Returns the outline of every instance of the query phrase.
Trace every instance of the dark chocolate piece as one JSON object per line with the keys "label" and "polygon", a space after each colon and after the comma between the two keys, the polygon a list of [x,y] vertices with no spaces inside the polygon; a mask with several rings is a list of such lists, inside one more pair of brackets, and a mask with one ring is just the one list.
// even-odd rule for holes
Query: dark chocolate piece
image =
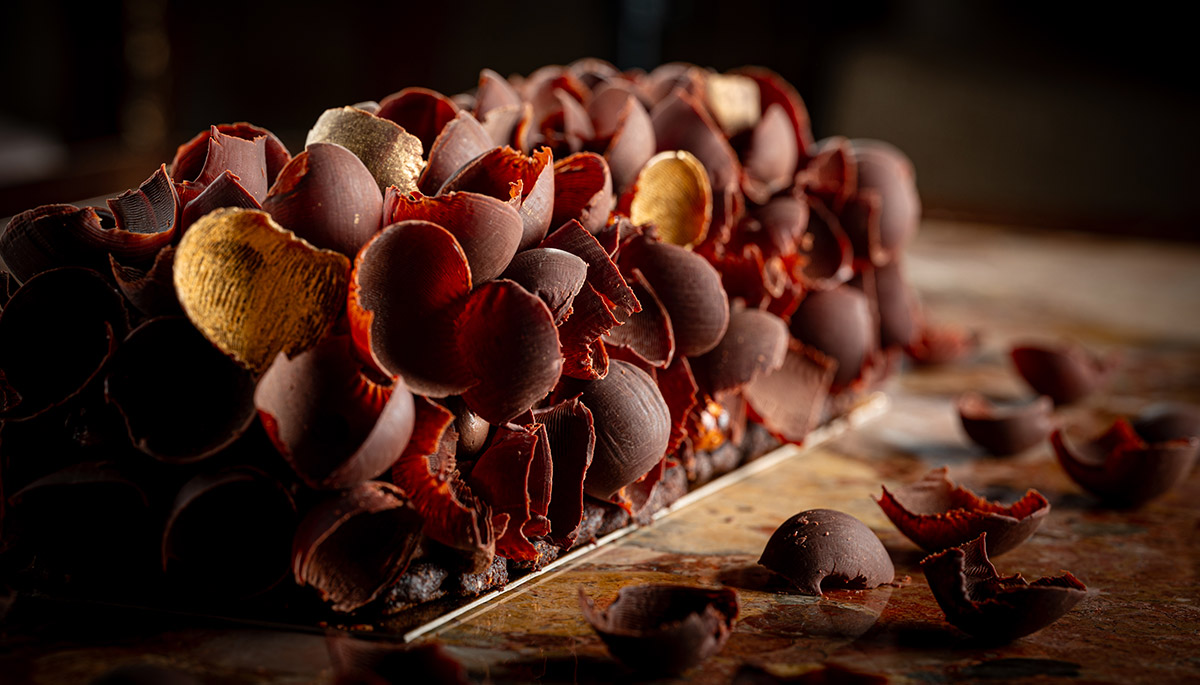
{"label": "dark chocolate piece", "polygon": [[1127,418],[1119,418],[1106,432],[1086,442],[1076,443],[1068,441],[1062,429],[1051,433],[1051,441],[1062,467],[1075,482],[1109,505],[1136,508],[1166,493],[1189,475],[1200,453],[1200,437],[1182,438],[1150,443],[1134,431]]}
{"label": "dark chocolate piece", "polygon": [[656,384],[646,373],[626,362],[613,360],[606,378],[585,382],[579,399],[592,413],[597,434],[593,461],[587,472],[584,487],[586,493],[600,499],[607,499],[644,474],[664,456],[669,436],[671,422],[668,408]]}
{"label": "dark chocolate piece", "polygon": [[470,268],[471,282],[476,285],[497,277],[505,270],[516,252],[522,236],[522,218],[511,205],[495,198],[472,192],[461,192],[445,194],[434,197],[406,196],[390,188],[384,195],[383,225],[412,220],[432,222],[449,232],[455,239]]}
{"label": "dark chocolate piece", "polygon": [[1137,434],[1148,443],[1157,443],[1200,436],[1200,407],[1191,404],[1177,403],[1159,403],[1147,407],[1131,420],[1131,424]]}
{"label": "dark chocolate piece", "polygon": [[993,455],[999,456],[1015,454],[1039,443],[1047,437],[1052,429],[1053,402],[1049,397],[1041,396],[1031,401],[1015,402],[1003,402],[995,401],[975,392],[968,392],[959,397],[956,403],[963,428],[970,439]]}
{"label": "dark chocolate piece", "polygon": [[579,256],[553,248],[535,248],[518,253],[510,263],[501,277],[515,282],[541,299],[551,311],[555,325],[560,326],[571,313],[571,304],[585,283],[587,266]]}
{"label": "dark chocolate piece", "polygon": [[1053,346],[1021,345],[1012,348],[1011,357],[1018,372],[1033,389],[1040,394],[1050,396],[1057,405],[1069,404],[1078,401],[1091,394],[1106,380],[1115,363],[1113,358],[1101,358],[1077,344],[1066,343]]}
{"label": "dark chocolate piece", "polygon": [[697,376],[698,383],[711,395],[724,391],[735,390],[761,376],[770,374],[781,367],[784,363],[788,349],[789,334],[786,323],[775,315],[756,309],[744,309],[731,313],[728,328],[718,345],[707,353],[691,360],[691,365]]}
{"label": "dark chocolate piece", "polygon": [[393,121],[421,141],[423,151],[430,151],[445,126],[454,119],[459,112],[457,105],[443,94],[429,89],[418,87],[408,87],[381,100],[374,114],[379,117]]}
{"label": "dark chocolate piece", "polygon": [[495,198],[512,206],[520,215],[523,227],[518,250],[530,249],[542,241],[550,228],[555,194],[553,156],[548,148],[542,148],[530,156],[506,146],[488,151],[458,170],[438,191],[439,195],[455,192],[468,191]]}
{"label": "dark chocolate piece", "polygon": [[823,588],[842,588],[868,589],[894,581],[894,567],[887,551],[874,533],[857,518],[835,510],[813,509],[796,514],[778,527],[766,545],[758,563],[786,578],[800,593],[821,596]]}
{"label": "dark chocolate piece", "polygon": [[809,293],[792,316],[790,327],[792,335],[807,346],[814,348],[838,362],[833,382],[834,387],[844,387],[861,376],[872,352],[879,345],[875,322],[871,314],[869,299],[862,291],[844,284],[832,290]]}
{"label": "dark chocolate piece", "polygon": [[593,234],[598,233],[606,224],[614,203],[613,183],[608,164],[603,157],[591,152],[581,152],[554,162],[555,192],[551,228],[559,227],[570,220],[578,220],[583,227]]}
{"label": "dark chocolate piece", "polygon": [[462,166],[496,146],[488,133],[476,118],[469,111],[459,111],[456,116],[443,127],[428,152],[428,161],[417,184],[423,194],[432,195]]}

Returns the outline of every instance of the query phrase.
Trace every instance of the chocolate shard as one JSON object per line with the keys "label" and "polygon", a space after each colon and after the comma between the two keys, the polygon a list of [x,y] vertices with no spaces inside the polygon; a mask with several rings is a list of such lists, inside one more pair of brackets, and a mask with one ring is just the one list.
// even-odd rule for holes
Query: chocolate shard
{"label": "chocolate shard", "polygon": [[584,517],[584,483],[586,473],[593,459],[596,440],[595,428],[591,411],[577,399],[571,399],[533,412],[534,419],[544,426],[553,461],[553,488],[547,514],[551,527],[549,536],[564,549],[569,549],[576,540]]}
{"label": "chocolate shard", "polygon": [[560,249],[578,256],[588,264],[587,282],[601,295],[612,303],[614,310],[625,310],[626,314],[640,311],[641,305],[609,254],[596,238],[591,234],[577,221],[569,221],[546,238],[539,246]]}
{"label": "chocolate shard", "polygon": [[854,274],[852,262],[853,252],[851,244],[836,216],[817,200],[810,198],[807,202],[810,211],[806,232],[798,246],[798,250],[805,260],[800,267],[799,279],[808,289],[822,291],[831,290],[849,281]]}
{"label": "chocolate shard", "polygon": [[758,204],[765,204],[777,193],[786,189],[792,184],[799,160],[799,152],[793,128],[783,107],[773,103],[766,111],[750,133],[743,152],[744,175],[741,187],[750,200]]}
{"label": "chocolate shard", "polygon": [[1200,454],[1200,438],[1195,436],[1150,442],[1137,433],[1127,419],[1122,417],[1116,420],[1106,432],[1088,441],[1077,443],[1070,441],[1062,430],[1055,430],[1051,435],[1051,441],[1062,467],[1075,482],[1109,505],[1120,507],[1138,507],[1165,494],[1190,474]]}
{"label": "chocolate shard", "polygon": [[550,522],[546,515],[551,497],[553,477],[553,461],[545,429],[541,424],[532,424],[522,427],[501,427],[487,449],[474,464],[467,479],[473,493],[490,505],[495,517],[507,517],[507,527],[497,541],[497,552],[513,561],[531,561],[539,556],[533,540],[550,532]]}
{"label": "chocolate shard", "polygon": [[477,118],[482,119],[493,110],[503,107],[519,105],[523,102],[520,95],[508,82],[505,78],[493,70],[485,68],[481,70],[476,95],[475,114]]}
{"label": "chocolate shard", "polygon": [[809,158],[813,142],[809,115],[803,101],[794,87],[778,74],[762,67],[750,66],[736,69],[729,73],[744,75],[754,80],[758,86],[760,101],[760,109],[765,112],[773,105],[779,105],[787,116],[792,126],[795,135],[800,159]]}
{"label": "chocolate shard", "polygon": [[1038,631],[1062,617],[1087,595],[1087,587],[1067,571],[1057,577],[1045,577],[1028,584],[1020,574],[1001,577],[988,557],[985,533],[968,542],[928,557],[920,564],[935,598],[951,624],[976,637],[991,642],[1008,642]]}
{"label": "chocolate shard", "polygon": [[523,228],[518,250],[528,249],[540,243],[550,228],[555,195],[553,155],[548,148],[542,148],[529,156],[506,146],[489,150],[461,168],[438,190],[438,194],[467,191],[495,198],[503,202],[511,202],[521,217]]}
{"label": "chocolate shard", "polygon": [[664,456],[668,442],[671,422],[669,409],[653,379],[640,369],[627,362],[612,360],[608,374],[603,379],[584,382],[579,399],[592,413],[596,432],[595,453],[584,484],[584,492],[599,499],[607,499],[642,476]]}
{"label": "chocolate shard", "polygon": [[[876,140],[856,139],[850,141],[857,167],[857,183],[860,193],[867,189],[878,193],[880,200],[879,233],[879,245],[887,261],[891,261],[916,235],[921,215],[921,203],[917,191],[913,166],[906,156],[891,144]],[[884,262],[875,261],[878,266],[883,266]]]}
{"label": "chocolate shard", "polygon": [[813,509],[796,514],[778,527],[766,545],[758,563],[785,578],[801,593],[821,596],[823,588],[843,588],[868,589],[894,581],[894,568],[887,551],[874,533],[857,518],[835,510]]}
{"label": "chocolate shard", "polygon": [[408,498],[397,486],[378,481],[366,481],[319,504],[307,513],[297,529],[292,548],[292,569],[298,586],[312,586],[335,611],[351,612],[371,602],[405,571],[420,539],[422,520]]}
{"label": "chocolate shard", "polygon": [[1043,441],[1052,430],[1053,401],[1044,395],[1031,401],[1001,403],[974,392],[968,392],[959,397],[956,404],[964,430],[970,439],[989,453],[998,456],[1015,454]]}
{"label": "chocolate shard", "polygon": [[748,405],[753,413],[773,435],[783,440],[799,444],[819,422],[838,366],[837,361],[793,338],[789,338],[787,352],[782,365],[771,373],[759,376],[745,385],[743,391]]}
{"label": "chocolate shard", "polygon": [[187,168],[179,164],[172,165],[172,175],[178,186],[179,195],[185,206],[217,179],[227,172],[231,173],[254,199],[259,204],[264,199],[270,184],[268,180],[266,143],[267,139],[265,135],[242,136],[235,133],[226,134],[216,126],[212,126],[204,143],[207,150],[201,168]]}
{"label": "chocolate shard", "polygon": [[709,395],[737,389],[762,375],[770,374],[782,366],[787,356],[789,335],[786,323],[775,315],[756,309],[743,309],[731,313],[729,325],[719,344],[707,353],[690,361],[699,382]]}
{"label": "chocolate shard", "polygon": [[199,219],[217,209],[228,208],[261,209],[261,204],[240,182],[238,178],[233,172],[225,171],[204,187],[186,205],[181,212],[180,233],[184,232]]}
{"label": "chocolate shard", "polygon": [[615,658],[634,670],[658,675],[678,675],[701,663],[721,650],[733,630],[739,610],[737,591],[729,588],[714,589],[690,586],[663,584],[645,584],[621,587],[615,600],[603,610],[599,609],[583,589],[579,590],[580,608],[584,617],[601,638]]}
{"label": "chocolate shard", "polygon": [[1007,506],[983,498],[950,480],[947,466],[929,471],[922,479],[891,493],[885,486],[876,501],[887,516],[906,537],[928,552],[938,552],[974,539],[988,532],[988,552],[993,556],[998,556],[1018,546],[1032,535],[1050,511],[1050,504],[1038,491],[1030,489],[1019,501]]}
{"label": "chocolate shard", "polygon": [[1091,394],[1105,381],[1115,365],[1115,360],[1111,358],[1101,358],[1075,343],[1064,343],[1055,345],[1040,345],[1028,344],[1012,347],[1011,356],[1017,371],[1034,390],[1040,394],[1050,396],[1057,405],[1069,404],[1080,400]]}

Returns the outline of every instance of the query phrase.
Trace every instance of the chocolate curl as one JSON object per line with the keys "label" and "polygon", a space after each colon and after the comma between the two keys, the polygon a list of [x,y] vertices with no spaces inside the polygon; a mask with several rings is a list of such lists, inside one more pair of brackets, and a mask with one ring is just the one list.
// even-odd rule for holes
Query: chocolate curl
{"label": "chocolate curl", "polygon": [[951,481],[946,466],[928,472],[918,481],[892,493],[885,486],[876,501],[887,516],[906,537],[928,552],[937,552],[979,537],[981,533],[988,533],[988,552],[993,556],[998,556],[1018,546],[1034,533],[1050,510],[1050,504],[1039,492],[1031,489],[1018,501],[1008,506],[979,497],[976,493]]}
{"label": "chocolate curl", "polygon": [[799,593],[821,596],[823,587],[869,589],[894,581],[894,567],[887,551],[874,532],[858,519],[842,512],[828,509],[814,509],[795,514],[776,529],[767,543],[758,563],[785,578]]}
{"label": "chocolate curl", "polygon": [[599,610],[581,587],[579,591],[580,607],[584,617],[605,643],[612,655],[630,668],[652,674],[679,675],[720,651],[734,628],[739,610],[738,594],[731,588],[712,589],[682,585],[646,584],[621,588],[615,600],[604,610]]}
{"label": "chocolate curl", "polygon": [[128,329],[128,319],[120,294],[95,271],[77,268],[60,268],[44,272],[30,279],[14,294],[0,314],[0,378],[0,419],[31,418],[80,394],[99,373]]}
{"label": "chocolate curl", "polygon": [[570,314],[573,300],[585,284],[587,265],[578,256],[553,248],[535,248],[518,253],[501,277],[513,281],[541,299],[551,311],[555,325],[560,327]]}
{"label": "chocolate curl", "polygon": [[772,196],[792,185],[799,158],[799,153],[791,124],[782,107],[776,104],[770,106],[750,133],[743,152],[744,174],[741,187],[749,199],[758,204],[766,204]]}
{"label": "chocolate curl", "polygon": [[849,140],[839,136],[821,140],[813,151],[815,155],[808,160],[807,165],[795,175],[795,191],[798,196],[802,192],[837,214],[841,212],[847,201],[858,191],[858,165]]}
{"label": "chocolate curl", "polygon": [[401,575],[409,563],[421,538],[421,517],[403,492],[394,485],[378,481],[367,481],[317,505],[304,518],[297,529],[292,549],[292,569],[298,586],[312,586],[335,611],[352,612],[371,602]]}
{"label": "chocolate curl", "polygon": [[[455,418],[453,413],[427,399],[419,397],[414,400],[415,416],[413,433],[403,453],[393,466],[391,472],[392,481],[408,495],[425,522],[423,533],[435,541],[470,554],[474,563],[471,571],[479,572],[489,567],[494,557],[496,536],[490,509],[486,504],[476,499],[467,486],[459,480],[456,471],[446,471],[431,465],[431,457],[437,454],[443,437]],[[508,524],[505,518],[497,524]],[[500,532],[504,533],[504,525],[500,525]]]}
{"label": "chocolate curl", "polygon": [[450,99],[438,92],[428,89],[416,87],[409,87],[386,97],[379,104],[378,110],[374,114],[380,118],[392,121],[420,140],[423,150],[430,150],[444,127],[458,115],[458,108]]}
{"label": "chocolate curl", "polygon": [[486,68],[480,71],[474,115],[481,120],[495,109],[512,106],[518,106],[522,104],[522,99],[516,90],[501,76],[497,72]]}
{"label": "chocolate curl", "polygon": [[446,123],[429,149],[428,161],[418,181],[419,191],[426,195],[433,195],[461,168],[470,161],[497,146],[489,134],[475,117],[465,111],[459,111],[452,120]]}
{"label": "chocolate curl", "polygon": [[614,202],[613,185],[609,168],[603,157],[591,152],[581,152],[556,161],[554,165],[554,183],[555,193],[550,227],[559,227],[571,220],[576,220],[590,233],[596,234],[605,227]]}
{"label": "chocolate curl", "polygon": [[650,159],[639,173],[633,189],[622,198],[622,207],[628,214],[632,222],[638,225],[654,224],[659,237],[665,242],[685,247],[701,243],[706,236],[713,217],[713,195],[707,172],[695,156],[685,151],[671,151],[661,153]]}
{"label": "chocolate curl", "polygon": [[601,295],[611,302],[615,311],[624,310],[625,314],[641,311],[641,305],[607,251],[601,246],[596,237],[587,232],[578,221],[570,221],[544,239],[539,247],[560,249],[580,257],[588,264],[587,282]]}
{"label": "chocolate curl", "polygon": [[551,391],[560,379],[563,363],[559,339],[553,316],[545,303],[513,281],[499,280],[479,285],[470,296],[458,326],[458,344],[469,372],[479,382],[461,394],[471,410],[490,423],[501,424],[528,410]]}
{"label": "chocolate curl", "polygon": [[604,338],[607,343],[625,346],[650,366],[667,367],[675,356],[676,344],[671,320],[664,306],[639,269],[633,269],[631,275],[632,289],[639,302],[643,304],[641,311],[623,317],[616,315],[621,324],[608,331]]}
{"label": "chocolate curl", "polygon": [[430,197],[417,195],[403,196],[390,188],[384,200],[384,224],[410,220],[420,220],[435,223],[453,235],[470,265],[471,280],[476,285],[495,278],[504,271],[516,252],[522,238],[523,224],[520,215],[510,206],[492,197],[472,192],[459,192]]}
{"label": "chocolate curl", "polygon": [[603,379],[583,382],[579,399],[592,412],[596,431],[595,454],[584,485],[585,492],[599,499],[607,499],[643,475],[665,455],[670,435],[671,418],[670,411],[657,386],[649,375],[629,363],[612,360],[609,372]]}
{"label": "chocolate curl", "polygon": [[306,146],[315,143],[335,143],[341,145],[359,157],[375,179],[381,192],[395,185],[402,194],[417,191],[417,180],[421,173],[423,165],[421,141],[393,122],[353,107],[327,109],[319,118],[307,135]]}
{"label": "chocolate curl", "polygon": [[1054,405],[1050,398],[1043,396],[1037,397],[1033,401],[998,403],[978,393],[968,392],[958,397],[956,404],[964,431],[973,442],[982,447],[990,454],[998,456],[1016,454],[1044,440],[1053,428],[1052,414]]}
{"label": "chocolate curl", "polygon": [[621,88],[609,88],[597,93],[588,106],[588,112],[594,125],[596,137],[604,147],[603,155],[611,169],[614,187],[618,194],[623,194],[631,187],[645,163],[656,153],[657,145],[653,124],[646,109],[634,94]]}
{"label": "chocolate curl", "polygon": [[507,146],[486,152],[462,168],[439,189],[438,195],[460,191],[470,191],[505,201],[516,200],[515,206],[522,220],[523,231],[518,250],[523,250],[535,246],[545,237],[551,222],[555,194],[553,158],[549,148],[542,148],[529,157]]}
{"label": "chocolate curl", "polygon": [[335,250],[352,258],[366,241],[379,230],[382,217],[382,195],[370,171],[353,153],[339,145],[315,142],[299,154],[284,168],[263,203],[263,208],[279,223],[319,248]]}
{"label": "chocolate curl", "polygon": [[764,311],[753,309],[744,309],[731,313],[729,325],[719,344],[706,354],[692,359],[691,364],[698,381],[708,395],[735,390],[761,376],[773,373],[783,365],[788,351],[789,335],[787,326],[779,317]]}
{"label": "chocolate curl", "polygon": [[216,126],[212,126],[205,142],[207,152],[202,165],[193,177],[194,164],[179,164],[179,151],[176,162],[172,164],[171,175],[177,184],[179,195],[185,206],[193,200],[209,185],[215,181],[227,171],[233,174],[245,190],[259,203],[264,199],[270,184],[268,180],[266,150],[266,136],[255,136],[251,138],[243,138],[238,135],[224,133]]}
{"label": "chocolate curl", "polygon": [[799,444],[818,423],[837,368],[837,361],[793,338],[788,340],[788,350],[782,366],[770,374],[760,376],[744,386],[743,393],[754,416],[774,435],[783,440]]}
{"label": "chocolate curl", "polygon": [[132,331],[110,359],[104,384],[105,398],[121,412],[132,444],[146,454],[166,463],[187,463],[204,459],[231,444],[248,429],[255,416],[253,399],[255,380],[252,374],[213,346],[183,316],[149,320]]}
{"label": "chocolate curl", "polygon": [[226,208],[261,209],[261,203],[250,194],[241,184],[236,175],[229,171],[225,171],[190,200],[182,211],[180,225],[181,234],[200,218],[217,209]]}
{"label": "chocolate curl", "polygon": [[805,159],[809,158],[813,140],[809,116],[803,101],[793,86],[775,72],[761,67],[751,66],[733,69],[730,73],[744,75],[754,80],[758,85],[761,110],[765,112],[774,105],[779,105],[787,116],[794,131],[800,158]]}
{"label": "chocolate curl", "polygon": [[350,261],[338,252],[320,250],[275,223],[265,212],[241,209],[223,209],[212,212],[193,224],[177,247],[174,268],[174,282],[181,306],[192,322],[217,347],[251,370],[263,371],[280,351],[293,356],[316,344],[330,328],[345,301]]}
{"label": "chocolate curl", "polygon": [[196,179],[205,165],[209,151],[209,142],[214,128],[223,135],[250,141],[264,137],[264,148],[268,186],[274,183],[279,173],[291,158],[290,153],[278,137],[268,130],[246,122],[238,122],[230,124],[219,124],[201,132],[178,148],[169,169],[171,177],[177,179]]}
{"label": "chocolate curl", "polygon": [[1116,364],[1115,357],[1102,358],[1073,342],[1045,346],[1028,344],[1015,346],[1011,350],[1012,360],[1019,374],[1037,393],[1050,396],[1057,405],[1071,404],[1088,396],[1106,381]]}
{"label": "chocolate curl", "polygon": [[558,403],[547,409],[533,410],[534,420],[543,426],[553,460],[552,474],[553,480],[552,493],[546,515],[550,523],[549,536],[556,545],[568,550],[575,543],[584,516],[583,487],[586,473],[593,459],[596,435],[591,411],[576,398]]}
{"label": "chocolate curl", "polygon": [[193,595],[238,599],[260,594],[277,585],[288,573],[292,538],[297,524],[296,508],[291,496],[282,485],[259,470],[246,466],[240,466],[195,476],[183,485],[176,496],[161,538],[161,567],[182,592]]}
{"label": "chocolate curl", "polygon": [[792,316],[790,330],[795,338],[837,361],[837,372],[833,379],[834,388],[846,387],[861,377],[876,347],[877,326],[872,316],[867,296],[861,291],[849,286],[840,286],[832,290],[809,293]]}
{"label": "chocolate curl", "polygon": [[280,354],[261,379],[254,394],[254,402],[265,429],[272,442],[305,483],[314,488],[329,489],[348,488],[381,475],[393,465],[403,452],[413,431],[414,413],[413,398],[399,376],[388,386],[378,385],[363,374],[360,363],[354,356],[350,337],[333,334],[312,349],[292,359]]}
{"label": "chocolate curl", "polygon": [[1020,574],[1000,576],[988,557],[985,533],[978,538],[922,560],[921,567],[935,598],[951,624],[976,637],[995,642],[1007,642],[1035,632],[1049,625],[1069,611],[1087,595],[1087,587],[1067,571],[1056,577],[1045,577],[1028,584]]}
{"label": "chocolate curl", "polygon": [[1141,506],[1166,493],[1189,475],[1200,453],[1200,437],[1178,438],[1149,444],[1133,428],[1127,419],[1119,418],[1105,433],[1081,444],[1069,442],[1061,429],[1051,433],[1051,443],[1063,468],[1076,483],[1109,505],[1128,508]]}
{"label": "chocolate curl", "polygon": [[810,211],[807,229],[799,245],[799,252],[806,259],[799,272],[799,279],[807,289],[823,291],[832,290],[849,281],[853,276],[853,248],[836,216],[818,201],[809,200]]}
{"label": "chocolate curl", "polygon": [[408,387],[418,394],[435,397],[460,394],[475,382],[458,349],[456,321],[464,306],[472,285],[472,273],[462,249],[453,235],[439,225],[425,221],[410,220],[392,224],[375,235],[362,249],[355,260],[347,308],[352,337],[360,356],[390,376],[403,376]]}
{"label": "chocolate curl", "polygon": [[867,191],[873,191],[878,194],[880,203],[879,226],[879,248],[882,253],[882,261],[872,260],[878,267],[893,259],[914,238],[919,226],[922,208],[917,191],[913,166],[906,156],[892,145],[881,141],[857,139],[850,141],[857,166],[858,193],[862,195]]}
{"label": "chocolate curl", "polygon": [[473,492],[492,507],[494,520],[501,516],[507,517],[507,527],[496,543],[499,554],[515,561],[531,561],[537,558],[537,551],[530,539],[550,534],[551,525],[547,515],[553,479],[553,461],[545,427],[539,424],[531,424],[521,428],[501,426],[489,447],[473,466],[468,482]]}

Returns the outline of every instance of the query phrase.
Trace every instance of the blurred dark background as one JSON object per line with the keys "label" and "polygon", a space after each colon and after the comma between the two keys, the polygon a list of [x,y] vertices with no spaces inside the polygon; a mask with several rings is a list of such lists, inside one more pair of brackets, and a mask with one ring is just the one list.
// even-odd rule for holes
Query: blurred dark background
{"label": "blurred dark background", "polygon": [[294,152],[301,149],[307,128],[325,108],[382,97],[411,84],[453,93],[474,87],[480,67],[517,74],[590,54],[631,69],[680,59],[724,70],[746,64],[768,65],[795,84],[809,107],[815,134],[882,138],[908,152],[915,164],[928,215],[1200,240],[1196,163],[1200,153],[1200,92],[1192,25],[1164,1],[1108,6],[1009,0],[869,0],[857,3],[683,0],[372,3],[221,2],[146,0],[89,3],[11,0],[0,9],[3,86],[0,90],[0,217],[44,203],[70,201],[121,190],[142,180],[182,142],[211,123],[246,120],[274,130]]}

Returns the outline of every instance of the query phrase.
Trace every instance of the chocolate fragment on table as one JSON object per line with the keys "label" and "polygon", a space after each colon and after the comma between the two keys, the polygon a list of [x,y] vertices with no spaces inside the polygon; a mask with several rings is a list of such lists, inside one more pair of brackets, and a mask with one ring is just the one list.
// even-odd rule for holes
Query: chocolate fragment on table
{"label": "chocolate fragment on table", "polygon": [[842,512],[828,509],[813,509],[796,514],[778,527],[767,543],[758,563],[785,578],[798,591],[804,594],[822,596],[823,587],[867,589],[894,581],[894,567],[887,551],[874,533],[858,519]]}

